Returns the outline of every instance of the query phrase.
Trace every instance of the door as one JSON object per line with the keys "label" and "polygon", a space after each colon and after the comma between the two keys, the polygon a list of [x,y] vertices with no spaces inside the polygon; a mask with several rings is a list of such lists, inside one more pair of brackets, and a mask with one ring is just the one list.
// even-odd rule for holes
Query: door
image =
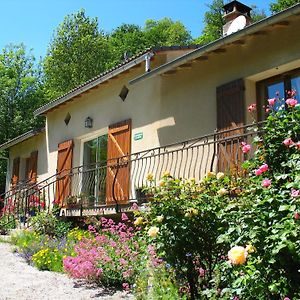
{"label": "door", "polygon": [[217,88],[217,127],[218,131],[226,131],[218,134],[218,140],[222,140],[218,144],[218,171],[227,172],[234,172],[238,170],[244,156],[241,150],[240,144],[241,140],[238,136],[243,133],[243,129],[237,127],[244,126],[244,114],[245,110],[244,93],[245,88],[243,79],[239,79],[221,86]]}
{"label": "door", "polygon": [[130,168],[129,163],[129,157],[131,149],[131,120],[126,120],[109,126],[108,135],[108,142],[107,149],[108,147],[107,158],[107,166],[106,189],[106,204],[109,205],[120,204],[124,204],[128,203],[129,195]]}
{"label": "door", "polygon": [[73,141],[72,140],[68,140],[58,145],[57,171],[56,192],[56,200],[59,201],[60,205],[64,205],[64,201],[70,194],[71,196],[71,177],[70,172],[72,168],[73,143]]}

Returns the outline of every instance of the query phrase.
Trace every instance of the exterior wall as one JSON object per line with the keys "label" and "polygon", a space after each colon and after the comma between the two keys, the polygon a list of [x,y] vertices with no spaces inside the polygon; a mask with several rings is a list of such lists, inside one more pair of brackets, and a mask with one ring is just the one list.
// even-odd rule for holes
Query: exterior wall
{"label": "exterior wall", "polygon": [[40,182],[48,177],[48,163],[46,143],[46,134],[43,132],[31,138],[16,145],[11,147],[9,153],[9,166],[7,176],[7,185],[6,189],[8,190],[10,183],[11,176],[12,172],[14,158],[20,157],[20,180],[24,180],[25,177],[26,159],[30,157],[31,152],[38,151],[37,172],[37,176],[38,176],[37,180]]}
{"label": "exterior wall", "polygon": [[[256,82],[292,69],[300,67],[300,41],[298,32],[292,28],[299,28],[300,21],[294,20],[293,27],[283,27],[266,30],[265,34],[248,36],[243,38],[243,44],[233,44],[224,46],[224,52],[212,52],[207,54],[208,59],[201,61],[193,61],[190,68],[178,68],[175,73],[158,75],[141,81],[129,86],[128,82],[144,73],[144,64],[114,78],[68,103],[48,113],[46,126],[47,144],[40,136],[11,148],[11,160],[17,156],[26,156],[39,144],[38,173],[40,179],[55,174],[57,165],[57,152],[58,144],[69,139],[74,139],[73,166],[78,166],[82,164],[83,148],[83,142],[100,135],[106,134],[109,125],[127,119],[132,119],[132,132],[131,149],[132,153],[189,139],[212,133],[217,126],[216,88],[227,83],[240,78],[245,79],[245,123],[251,123],[251,119],[247,111],[247,106],[251,103],[256,102]],[[151,63],[152,69],[166,61],[175,58],[179,53],[173,53],[158,55]],[[125,84],[130,89],[124,103],[118,95]],[[93,121],[93,128],[84,128],[85,117],[91,117]],[[72,116],[69,124],[65,126],[64,119],[68,113]],[[138,133],[143,133],[143,138],[136,141],[133,136]],[[43,151],[49,154],[43,156]]]}

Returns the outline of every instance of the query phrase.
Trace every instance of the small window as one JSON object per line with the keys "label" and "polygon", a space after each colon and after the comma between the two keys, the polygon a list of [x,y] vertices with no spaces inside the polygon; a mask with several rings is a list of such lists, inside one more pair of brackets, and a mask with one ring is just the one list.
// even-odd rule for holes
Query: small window
{"label": "small window", "polygon": [[120,99],[121,98],[124,102],[129,92],[129,89],[124,85],[119,95]]}
{"label": "small window", "polygon": [[65,124],[68,125],[71,119],[71,117],[70,113],[67,113],[67,114],[64,120]]}

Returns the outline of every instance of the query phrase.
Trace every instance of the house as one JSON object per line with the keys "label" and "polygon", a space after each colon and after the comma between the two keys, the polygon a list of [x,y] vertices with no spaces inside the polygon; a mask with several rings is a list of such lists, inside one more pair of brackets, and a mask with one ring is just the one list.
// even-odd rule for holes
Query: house
{"label": "house", "polygon": [[250,23],[250,8],[237,1],[233,1],[225,6],[225,24],[223,37],[203,47],[166,47],[146,50],[109,71],[94,78],[55,100],[39,108],[34,114],[46,116],[46,126],[43,131],[32,131],[1,145],[0,149],[9,149],[9,170],[7,174],[7,198],[22,199],[28,204],[30,196],[37,195],[48,207],[54,199],[62,205],[66,203],[75,204],[82,199],[80,208],[68,209],[63,212],[68,215],[82,214],[84,208],[86,214],[103,213],[114,210],[126,209],[132,200],[139,198],[147,173],[152,173],[157,180],[166,169],[177,177],[195,177],[199,179],[209,170],[224,170],[235,162],[244,160],[240,148],[240,142],[251,137],[254,133],[245,129],[253,121],[247,111],[248,106],[255,102],[258,108],[256,116],[257,120],[264,120],[263,106],[268,98],[274,97],[277,91],[284,98],[286,91],[292,89],[300,90],[300,37],[298,33],[300,26],[300,4],[296,5],[284,11],[253,24]]}

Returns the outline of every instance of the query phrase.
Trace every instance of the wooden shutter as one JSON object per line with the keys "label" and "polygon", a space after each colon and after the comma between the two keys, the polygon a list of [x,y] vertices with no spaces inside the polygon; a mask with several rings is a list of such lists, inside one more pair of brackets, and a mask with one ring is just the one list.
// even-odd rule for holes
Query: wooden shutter
{"label": "wooden shutter", "polygon": [[238,135],[243,133],[243,129],[239,129],[233,130],[236,128],[244,125],[245,102],[244,97],[244,92],[245,88],[243,79],[239,79],[221,86],[217,88],[217,125],[218,131],[231,130],[228,132],[218,134],[218,139],[225,139],[224,141],[218,144],[218,170],[223,172],[228,171],[233,171],[233,169],[237,169],[238,165],[243,159],[243,154],[240,148],[239,138],[230,139],[231,136]]}
{"label": "wooden shutter", "polygon": [[20,162],[20,157],[16,157],[18,158],[14,158],[13,163],[12,173],[11,184],[13,188],[18,184],[19,180],[19,176]]}
{"label": "wooden shutter", "polygon": [[[30,180],[30,183],[36,183],[37,179],[37,167],[38,151],[34,151],[33,153],[32,151],[29,161],[29,165],[28,180]],[[27,165],[27,160],[26,163]],[[26,167],[27,169],[27,166]]]}
{"label": "wooden shutter", "polygon": [[72,168],[73,146],[73,142],[72,140],[68,140],[58,145],[57,171],[56,192],[56,200],[62,205],[64,204],[64,200],[71,194],[71,179],[70,172]]}
{"label": "wooden shutter", "polygon": [[113,183],[115,179],[114,194],[119,205],[128,203],[129,193],[130,167],[128,161],[128,155],[130,155],[131,147],[131,120],[126,120],[109,126],[108,135],[107,171],[106,184],[106,201],[107,205],[111,205],[116,204],[113,195]]}

